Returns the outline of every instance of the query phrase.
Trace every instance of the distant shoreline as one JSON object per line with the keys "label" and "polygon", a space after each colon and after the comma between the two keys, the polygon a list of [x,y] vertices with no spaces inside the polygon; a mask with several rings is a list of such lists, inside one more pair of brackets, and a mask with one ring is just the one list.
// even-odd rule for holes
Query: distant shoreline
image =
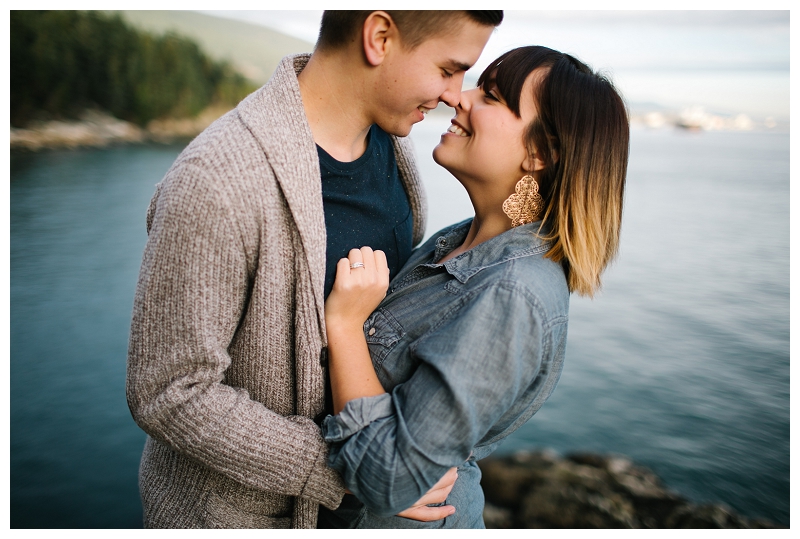
{"label": "distant shoreline", "polygon": [[[74,120],[56,120],[32,122],[24,128],[10,128],[10,147],[11,151],[32,152],[60,149],[99,148],[123,144],[154,143],[166,144],[196,137],[213,122],[233,108],[225,105],[211,105],[194,118],[176,118],[153,120],[143,128],[131,123],[114,117],[106,111],[99,109],[87,109]],[[440,104],[437,108],[428,114],[452,116],[452,109]]]}
{"label": "distant shoreline", "polygon": [[[194,138],[218,118],[233,108],[223,105],[211,105],[194,118],[175,118],[154,120],[148,123],[144,128],[114,117],[107,112],[99,109],[86,109],[77,120],[57,120],[32,122],[24,128],[10,128],[10,149],[14,151],[33,152],[56,149],[100,148],[122,144],[153,143],[165,144]],[[631,118],[631,128],[662,129],[667,127],[690,131],[709,131],[724,130],[737,131],[788,132],[788,125],[770,126],[766,129],[762,126],[749,126],[745,129],[717,129],[665,121],[656,123],[642,115],[634,114]],[[437,115],[452,115],[451,110],[444,106],[439,106],[430,113]]]}
{"label": "distant shoreline", "polygon": [[193,118],[162,119],[149,122],[144,128],[114,117],[105,111],[97,109],[86,109],[77,120],[57,120],[32,122],[24,128],[10,128],[10,150],[32,152],[55,149],[101,148],[114,145],[154,142],[159,143],[170,143],[178,140],[194,138],[214,121],[227,112],[232,107],[217,105],[212,105]]}

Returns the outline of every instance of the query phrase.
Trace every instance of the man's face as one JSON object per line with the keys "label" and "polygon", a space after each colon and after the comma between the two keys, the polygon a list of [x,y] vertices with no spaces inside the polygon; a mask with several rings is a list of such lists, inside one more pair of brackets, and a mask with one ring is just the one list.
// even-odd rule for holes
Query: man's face
{"label": "man's face", "polygon": [[458,104],[465,72],[477,61],[494,28],[476,23],[466,18],[453,18],[452,24],[457,25],[455,29],[442,35],[430,37],[412,50],[405,49],[398,43],[392,47],[380,67],[381,71],[374,88],[376,99],[373,115],[374,121],[387,133],[405,137],[410,133],[412,125],[422,120],[427,111],[435,108],[441,100],[453,108]]}

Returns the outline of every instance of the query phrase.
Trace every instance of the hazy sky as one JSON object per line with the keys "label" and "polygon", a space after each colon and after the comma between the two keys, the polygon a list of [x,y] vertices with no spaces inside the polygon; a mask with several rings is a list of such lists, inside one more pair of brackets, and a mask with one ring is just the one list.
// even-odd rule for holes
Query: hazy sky
{"label": "hazy sky", "polygon": [[[789,11],[520,11],[506,10],[504,21],[490,40],[481,58],[471,72],[473,80],[490,61],[506,50],[520,45],[539,44],[573,54],[593,67],[608,72],[634,108],[639,103],[654,103],[677,109],[698,104],[711,111],[734,114],[743,112],[755,117],[772,116],[789,119]],[[321,11],[203,11],[209,14],[228,17],[266,26],[312,42],[316,41]]]}

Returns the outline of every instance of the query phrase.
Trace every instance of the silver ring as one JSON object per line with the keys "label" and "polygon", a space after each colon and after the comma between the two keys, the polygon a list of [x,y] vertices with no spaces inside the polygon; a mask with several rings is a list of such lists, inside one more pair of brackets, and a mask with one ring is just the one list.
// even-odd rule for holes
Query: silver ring
{"label": "silver ring", "polygon": [[363,262],[357,262],[350,264],[350,268],[353,269],[360,268],[364,268],[365,266]]}

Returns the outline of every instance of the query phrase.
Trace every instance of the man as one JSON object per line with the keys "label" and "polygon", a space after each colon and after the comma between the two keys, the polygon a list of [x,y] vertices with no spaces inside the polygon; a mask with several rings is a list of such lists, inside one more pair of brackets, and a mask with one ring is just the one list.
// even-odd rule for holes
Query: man
{"label": "man", "polygon": [[[158,186],[147,213],[148,238],[136,291],[128,359],[127,396],[133,418],[148,435],[139,474],[146,527],[316,527],[319,505],[335,511],[346,493],[340,477],[326,466],[327,449],[315,420],[325,415],[325,351],[324,298],[332,282],[331,267],[352,247],[366,246],[388,250],[397,271],[424,233],[425,206],[411,148],[403,138],[440,101],[457,105],[464,73],[476,61],[503,12],[325,12],[315,53],[285,58],[268,83],[207,129],[184,150]],[[424,503],[443,500],[425,497],[403,517],[431,520],[446,517],[447,508],[427,508]]]}

